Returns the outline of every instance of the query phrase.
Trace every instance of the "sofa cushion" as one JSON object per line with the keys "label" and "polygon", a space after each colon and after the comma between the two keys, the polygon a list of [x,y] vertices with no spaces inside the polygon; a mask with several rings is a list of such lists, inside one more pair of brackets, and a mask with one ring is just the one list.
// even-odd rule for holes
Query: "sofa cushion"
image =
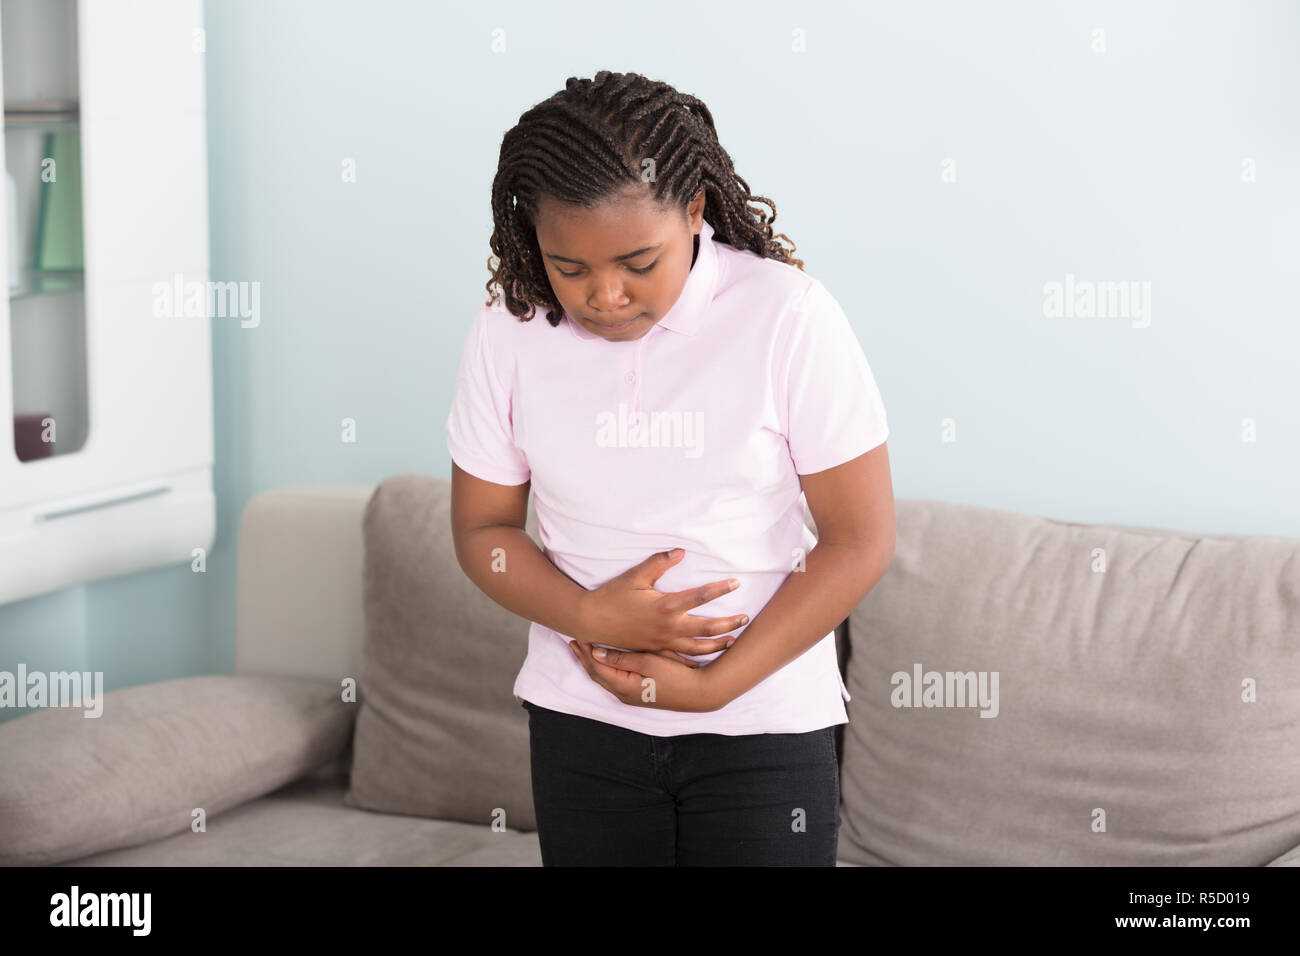
{"label": "sofa cushion", "polygon": [[104,693],[99,717],[88,717],[82,708],[49,708],[30,712],[0,725],[0,865],[46,865],[120,847],[132,846],[181,832],[198,841],[208,834],[190,830],[196,809],[203,808],[209,833],[220,825],[213,817],[343,757],[357,712],[334,684],[283,678],[217,675],[185,678],[135,686]]}
{"label": "sofa cushion", "polygon": [[[870,865],[1263,865],[1300,845],[1300,541],[1080,524],[934,501],[899,501],[896,557],[889,571],[849,617],[848,688],[852,698],[843,759],[842,859]],[[997,674],[996,716],[982,717],[979,707],[901,707],[904,684],[919,666],[923,672]]]}
{"label": "sofa cushion", "polygon": [[[527,714],[513,694],[513,683],[527,650],[528,622],[501,607],[477,588],[458,565],[451,533],[449,479],[413,474],[391,476],[374,489],[363,518],[364,558],[365,666],[346,805],[354,808],[534,831]],[[530,535],[536,540],[536,517],[529,505]]]}
{"label": "sofa cushion", "polygon": [[60,864],[77,867],[198,866],[206,867],[253,866],[397,867],[418,866],[541,866],[537,833],[493,832],[488,828],[459,822],[366,812],[344,806],[348,767],[342,766],[314,773],[222,814],[220,827],[211,827],[207,840],[195,840],[186,832],[143,845],[104,852]]}

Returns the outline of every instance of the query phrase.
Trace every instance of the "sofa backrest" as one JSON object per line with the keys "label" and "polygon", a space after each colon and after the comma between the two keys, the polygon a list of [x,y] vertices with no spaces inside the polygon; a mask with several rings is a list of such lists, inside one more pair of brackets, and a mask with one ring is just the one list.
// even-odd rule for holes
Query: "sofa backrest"
{"label": "sofa backrest", "polygon": [[[250,500],[242,516],[238,540],[236,618],[236,674],[305,677],[334,681],[341,675],[364,674],[363,543],[362,525],[366,507],[377,485],[359,483],[307,483],[261,491]],[[448,555],[454,555],[449,526],[420,530],[436,536]],[[525,531],[540,545],[536,512],[530,495]],[[431,477],[430,494],[450,498],[450,479]],[[816,529],[809,513],[805,510],[806,524]],[[846,654],[841,633],[841,662]]]}
{"label": "sofa backrest", "polygon": [[[842,765],[844,813],[839,855],[851,863],[908,865],[1262,865],[1300,844],[1300,540],[1067,523],[1029,515],[936,501],[899,500],[896,556],[885,576],[850,616],[847,686],[852,697]],[[957,694],[982,683],[987,704]]]}

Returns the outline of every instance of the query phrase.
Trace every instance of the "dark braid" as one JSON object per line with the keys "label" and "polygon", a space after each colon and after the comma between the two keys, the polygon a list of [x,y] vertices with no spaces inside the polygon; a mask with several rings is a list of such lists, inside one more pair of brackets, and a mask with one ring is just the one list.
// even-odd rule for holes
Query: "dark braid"
{"label": "dark braid", "polygon": [[[715,240],[802,268],[804,262],[789,255],[796,247],[786,234],[772,234],[777,209],[771,199],[752,195],[746,182],[736,174],[729,155],[720,144],[710,110],[701,100],[638,74],[601,71],[592,79],[569,77],[563,90],[528,110],[504,136],[492,189],[493,232],[490,241],[488,305],[496,304],[502,294],[507,310],[526,322],[535,316],[534,306],[549,308],[551,325],[558,326],[562,312],[546,273],[534,229],[540,197],[591,208],[633,187],[648,188],[661,207],[685,209],[702,188],[705,192],[704,217],[715,230]],[[646,160],[652,160],[653,180],[643,182]],[[770,217],[750,203],[770,206]],[[776,239],[792,242],[789,252]]]}

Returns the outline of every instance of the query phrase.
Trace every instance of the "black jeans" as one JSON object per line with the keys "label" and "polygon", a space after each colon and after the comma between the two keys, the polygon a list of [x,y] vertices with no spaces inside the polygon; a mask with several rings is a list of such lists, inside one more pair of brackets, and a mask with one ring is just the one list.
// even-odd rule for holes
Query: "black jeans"
{"label": "black jeans", "polygon": [[665,737],[648,735],[589,718],[560,713],[523,700],[529,717],[532,787],[543,865],[673,866],[744,865],[779,866],[835,866],[837,851],[840,794],[833,725],[806,733],[729,735],[702,733]]}

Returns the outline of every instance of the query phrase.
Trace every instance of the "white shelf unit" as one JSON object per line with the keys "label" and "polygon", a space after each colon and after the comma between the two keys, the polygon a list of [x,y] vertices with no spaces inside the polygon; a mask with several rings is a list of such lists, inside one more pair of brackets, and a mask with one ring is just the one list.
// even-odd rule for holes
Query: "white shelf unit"
{"label": "white shelf unit", "polygon": [[[32,151],[43,141],[11,120],[10,111],[34,102],[73,101],[80,138],[82,268],[80,291],[34,294],[27,288],[0,303],[0,604],[99,579],[192,560],[196,549],[209,550],[215,534],[210,320],[207,316],[155,315],[155,285],[175,281],[208,283],[209,268],[203,14],[199,0],[0,0],[6,165],[22,168],[15,209],[4,203],[0,250],[8,274],[12,256],[26,275],[33,262],[36,197],[43,186],[32,179]],[[15,416],[49,413],[58,427],[51,453],[21,461],[15,441]],[[10,231],[19,236],[19,248],[10,248]]]}

